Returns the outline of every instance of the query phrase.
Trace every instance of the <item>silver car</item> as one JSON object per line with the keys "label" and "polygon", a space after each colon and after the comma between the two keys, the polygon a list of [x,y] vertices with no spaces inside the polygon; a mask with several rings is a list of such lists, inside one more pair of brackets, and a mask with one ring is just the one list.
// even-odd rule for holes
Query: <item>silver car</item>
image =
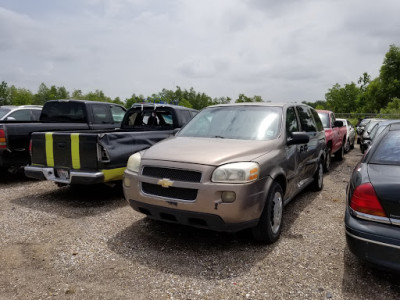
{"label": "silver car", "polygon": [[325,133],[318,115],[314,109],[305,105],[285,104],[248,103],[212,106],[204,109],[185,126],[176,136],[158,143],[146,150],[132,155],[129,159],[124,176],[123,187],[125,196],[132,208],[154,219],[221,231],[237,231],[251,227],[254,238],[258,241],[269,243],[275,242],[280,237],[284,206],[306,187],[311,184],[315,190],[321,190],[323,186],[323,167],[325,148]]}

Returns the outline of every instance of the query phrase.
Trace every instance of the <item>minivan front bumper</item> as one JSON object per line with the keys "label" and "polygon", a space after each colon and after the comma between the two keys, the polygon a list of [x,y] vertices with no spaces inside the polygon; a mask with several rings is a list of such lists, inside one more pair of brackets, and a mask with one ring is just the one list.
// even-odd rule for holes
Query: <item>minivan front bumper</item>
{"label": "minivan front bumper", "polygon": [[[174,187],[185,189],[192,189],[197,191],[194,199],[190,200],[185,200],[168,197],[163,197],[156,195],[147,193],[143,191],[143,183],[155,186],[160,185],[160,178],[156,178],[140,175],[127,169],[124,174],[123,187],[125,197],[133,209],[145,214],[151,218],[164,221],[182,224],[219,231],[228,231],[232,232],[247,228],[253,227],[257,224],[263,210],[268,189],[272,181],[270,177],[261,179],[248,183],[237,184],[221,183],[215,183],[204,179],[200,182],[187,182],[177,181],[173,183]],[[210,175],[215,168],[210,166],[198,166],[206,179],[211,177]],[[235,193],[236,197],[234,201],[230,203],[222,201],[222,195],[224,192]],[[175,168],[186,169],[190,169],[190,164],[180,164]]]}

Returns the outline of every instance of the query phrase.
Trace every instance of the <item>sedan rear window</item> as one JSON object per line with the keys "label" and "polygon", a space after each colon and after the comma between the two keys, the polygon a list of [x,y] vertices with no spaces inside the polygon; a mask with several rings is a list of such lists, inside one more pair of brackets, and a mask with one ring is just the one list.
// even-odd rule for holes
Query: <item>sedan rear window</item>
{"label": "sedan rear window", "polygon": [[371,159],[370,163],[381,164],[393,164],[400,165],[400,131],[396,130],[397,131],[389,131],[387,135],[381,140]]}
{"label": "sedan rear window", "polygon": [[277,138],[280,132],[280,128],[282,109],[277,107],[247,106],[228,106],[226,107],[216,107],[204,109],[180,131],[179,136],[196,137],[220,138],[249,140],[269,140]]}

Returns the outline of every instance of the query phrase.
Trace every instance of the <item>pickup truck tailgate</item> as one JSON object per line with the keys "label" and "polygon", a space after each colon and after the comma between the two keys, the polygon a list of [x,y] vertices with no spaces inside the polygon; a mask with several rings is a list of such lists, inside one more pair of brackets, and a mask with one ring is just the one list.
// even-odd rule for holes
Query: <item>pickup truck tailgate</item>
{"label": "pickup truck tailgate", "polygon": [[61,168],[74,169],[81,169],[90,170],[97,169],[98,165],[97,152],[97,135],[95,134],[76,133],[56,132],[57,133],[49,132],[43,133],[33,133],[31,141],[32,141],[32,165],[36,165]]}
{"label": "pickup truck tailgate", "polygon": [[[77,133],[65,132],[37,132],[32,134],[31,144],[31,153],[32,165],[25,168],[25,174],[29,177],[41,179],[45,176],[47,180],[52,180],[64,183],[73,183],[77,175],[80,179],[79,183],[92,183],[99,181],[103,182],[121,180],[129,157],[133,153],[143,150],[173,134],[173,130],[161,130],[159,131],[143,131],[139,132],[121,131],[115,131],[103,133],[95,132],[81,132]],[[36,175],[39,173],[47,175]]]}

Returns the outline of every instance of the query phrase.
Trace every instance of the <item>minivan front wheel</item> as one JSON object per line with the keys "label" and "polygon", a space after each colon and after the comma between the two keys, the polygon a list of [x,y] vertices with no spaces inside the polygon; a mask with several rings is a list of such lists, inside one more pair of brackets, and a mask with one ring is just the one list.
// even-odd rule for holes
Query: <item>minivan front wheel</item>
{"label": "minivan front wheel", "polygon": [[259,242],[266,243],[272,243],[278,240],[282,229],[283,209],[283,192],[281,187],[277,182],[273,182],[270,188],[265,205],[258,224],[252,229],[252,233],[255,240]]}

